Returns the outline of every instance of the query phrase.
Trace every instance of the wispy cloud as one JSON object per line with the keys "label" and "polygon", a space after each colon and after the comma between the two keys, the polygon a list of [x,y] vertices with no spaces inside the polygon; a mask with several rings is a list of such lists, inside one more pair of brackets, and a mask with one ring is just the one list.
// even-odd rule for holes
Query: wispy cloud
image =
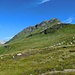
{"label": "wispy cloud", "polygon": [[46,2],[49,2],[51,0],[43,0],[38,4],[42,4]]}
{"label": "wispy cloud", "polygon": [[66,20],[62,22],[66,23],[72,23],[74,19],[75,18],[71,17]]}

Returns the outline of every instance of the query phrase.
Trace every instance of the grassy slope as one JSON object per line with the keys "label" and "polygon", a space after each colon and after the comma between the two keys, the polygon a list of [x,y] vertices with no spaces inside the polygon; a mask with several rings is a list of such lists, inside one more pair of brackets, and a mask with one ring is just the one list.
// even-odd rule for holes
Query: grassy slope
{"label": "grassy slope", "polygon": [[4,53],[8,53],[16,51],[21,51],[27,49],[38,49],[42,48],[56,45],[63,42],[64,43],[60,45],[63,45],[70,44],[70,42],[71,42],[75,43],[74,39],[75,41],[75,38],[72,37],[75,37],[74,32],[75,34],[75,26],[73,25],[69,25],[56,31],[52,33],[49,33],[45,35],[46,34],[37,34],[27,38],[25,38],[16,42],[11,42],[6,45],[10,47],[10,48],[8,51],[7,48],[4,47],[4,46],[0,48],[0,54]]}
{"label": "grassy slope", "polygon": [[[26,38],[16,42],[11,42],[6,45],[9,46],[9,49],[4,47],[5,46],[1,46],[0,49],[0,75],[6,75],[4,74],[9,75],[29,75],[31,74],[36,75],[47,72],[52,71],[55,69],[58,71],[66,69],[74,69],[75,67],[75,41],[74,43],[75,37],[74,39],[75,35],[75,26],[73,25],[69,25],[65,27],[55,31],[56,32],[45,34],[47,35],[43,34],[38,34],[28,38]],[[15,55],[18,53],[22,53],[22,55],[20,56]],[[67,73],[64,75],[69,75],[70,73],[67,74]],[[63,75],[65,74],[56,74],[59,75]],[[73,75],[75,75],[75,73],[70,74]],[[14,56],[15,58],[12,57]],[[50,75],[49,73],[48,75]]]}

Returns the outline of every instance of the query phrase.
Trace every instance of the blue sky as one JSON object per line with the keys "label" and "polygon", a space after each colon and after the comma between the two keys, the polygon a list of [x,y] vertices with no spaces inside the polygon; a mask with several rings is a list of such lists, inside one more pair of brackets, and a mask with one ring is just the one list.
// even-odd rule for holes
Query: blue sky
{"label": "blue sky", "polygon": [[0,0],[0,40],[8,40],[16,34],[25,28],[29,26],[32,26],[38,23],[39,23],[44,20],[50,20],[52,18],[57,18],[61,20],[62,22],[71,23],[75,23],[75,0]]}

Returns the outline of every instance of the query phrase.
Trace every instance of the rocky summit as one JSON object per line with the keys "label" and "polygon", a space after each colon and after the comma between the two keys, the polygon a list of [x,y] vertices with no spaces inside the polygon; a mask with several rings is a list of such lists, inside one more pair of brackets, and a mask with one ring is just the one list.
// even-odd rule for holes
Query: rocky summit
{"label": "rocky summit", "polygon": [[47,21],[43,21],[40,23],[33,26],[30,26],[26,28],[13,37],[10,41],[12,40],[16,40],[27,37],[27,36],[31,35],[42,32],[42,31],[51,27],[58,24],[62,24],[62,23],[58,18],[54,18],[52,19]]}

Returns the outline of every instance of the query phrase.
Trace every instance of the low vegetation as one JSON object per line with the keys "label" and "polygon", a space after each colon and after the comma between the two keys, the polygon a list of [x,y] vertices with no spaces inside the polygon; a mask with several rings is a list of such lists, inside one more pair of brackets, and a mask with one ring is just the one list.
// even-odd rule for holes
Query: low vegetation
{"label": "low vegetation", "polygon": [[[75,75],[75,25],[69,24],[55,24],[57,25],[52,25],[52,26],[44,30],[39,32],[40,33],[35,33],[39,30],[35,30],[37,31],[31,35],[33,36],[30,36],[30,33],[28,36],[24,37],[22,37],[17,40],[11,40],[5,44],[0,46],[0,75]],[[46,31],[46,35],[45,33]],[[17,37],[15,38],[17,39]]]}

